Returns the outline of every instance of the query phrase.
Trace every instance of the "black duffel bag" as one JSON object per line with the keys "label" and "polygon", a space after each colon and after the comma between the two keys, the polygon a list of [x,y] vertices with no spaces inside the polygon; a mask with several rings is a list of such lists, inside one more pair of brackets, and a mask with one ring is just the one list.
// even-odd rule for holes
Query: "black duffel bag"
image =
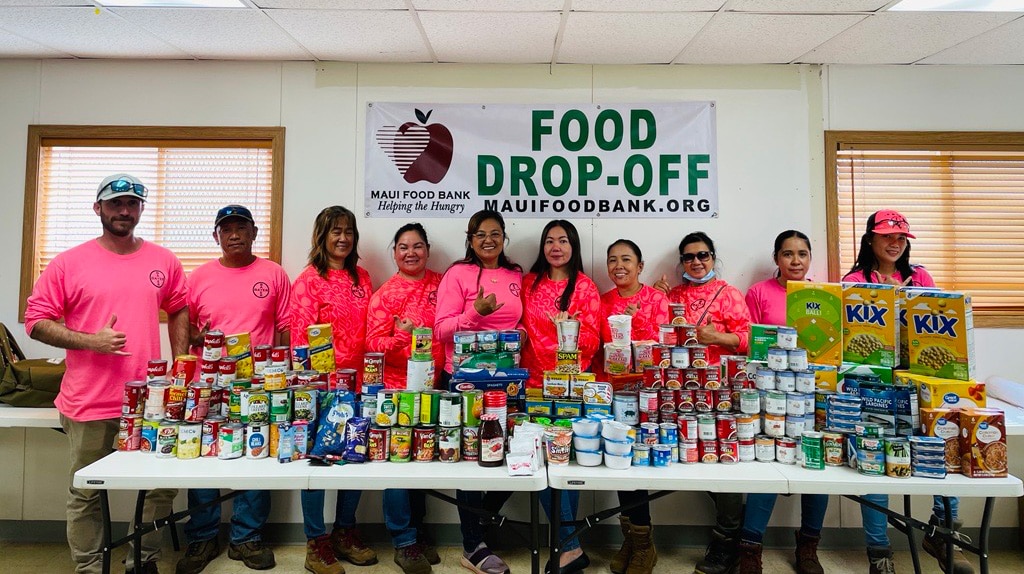
{"label": "black duffel bag", "polygon": [[19,407],[54,407],[54,401],[60,390],[60,386],[66,367],[63,359],[27,359],[7,327],[0,322],[0,367],[2,367],[2,378],[0,378],[0,402]]}

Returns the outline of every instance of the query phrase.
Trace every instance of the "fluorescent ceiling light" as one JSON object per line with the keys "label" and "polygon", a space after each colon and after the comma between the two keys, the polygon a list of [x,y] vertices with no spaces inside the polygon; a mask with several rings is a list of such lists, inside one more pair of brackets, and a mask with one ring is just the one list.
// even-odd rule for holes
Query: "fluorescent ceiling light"
{"label": "fluorescent ceiling light", "polygon": [[891,11],[956,11],[979,12],[1019,12],[1024,11],[1024,0],[904,0],[887,9]]}
{"label": "fluorescent ceiling light", "polygon": [[93,0],[98,4],[105,7],[138,7],[151,8],[156,7],[179,8],[249,8],[242,0]]}

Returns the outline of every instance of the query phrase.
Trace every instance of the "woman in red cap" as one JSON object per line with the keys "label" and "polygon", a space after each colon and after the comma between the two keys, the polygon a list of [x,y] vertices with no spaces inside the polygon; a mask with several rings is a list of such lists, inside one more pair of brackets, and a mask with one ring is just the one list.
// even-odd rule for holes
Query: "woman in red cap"
{"label": "woman in red cap", "polygon": [[935,287],[934,280],[924,267],[910,264],[911,247],[908,240],[916,237],[910,233],[909,221],[901,214],[893,210],[880,210],[868,217],[865,234],[861,238],[859,251],[855,264],[843,279],[844,282],[886,283],[907,286]]}

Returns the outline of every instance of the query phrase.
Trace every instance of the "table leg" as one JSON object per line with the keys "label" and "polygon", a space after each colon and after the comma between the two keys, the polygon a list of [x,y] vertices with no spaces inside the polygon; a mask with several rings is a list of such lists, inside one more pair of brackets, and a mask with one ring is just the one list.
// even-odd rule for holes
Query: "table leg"
{"label": "table leg", "polygon": [[175,552],[180,552],[181,550],[179,538],[175,520],[173,519],[174,514],[172,509],[172,514],[167,517],[166,520],[169,526],[172,543],[172,546]]}
{"label": "table leg", "polygon": [[[954,554],[954,540],[952,535],[945,540],[946,552],[946,572],[953,572]],[[951,504],[948,497],[942,495],[942,499],[944,510],[945,527],[952,532],[954,532]]]}
{"label": "table leg", "polygon": [[142,533],[141,535],[143,513],[145,502],[146,490],[139,490],[138,492],[133,524],[133,528],[131,533],[133,554],[134,568],[136,572],[142,572]]}
{"label": "table leg", "polygon": [[101,513],[103,525],[103,551],[102,574],[110,574],[112,546],[111,522],[108,495],[106,490],[100,490],[100,499]]}
{"label": "table leg", "polygon": [[[909,548],[915,573],[920,574],[921,570],[920,560],[914,533],[916,529],[907,524],[906,527],[906,532],[908,539]],[[904,516],[909,517],[912,515],[911,502],[911,497],[908,495],[904,495]]]}
{"label": "table leg", "polygon": [[531,574],[540,574],[539,553],[540,549],[539,528],[540,530],[539,519],[539,491],[530,491],[530,526],[531,570]]}
{"label": "table leg", "polygon": [[561,524],[560,514],[560,509],[561,489],[551,487],[551,510],[549,519],[550,537],[550,559],[549,563],[553,573],[557,573],[559,570],[561,549],[560,548],[559,532]]}
{"label": "table leg", "polygon": [[994,504],[994,498],[988,497],[985,502],[979,538],[979,558],[981,574],[989,574],[989,567],[988,563],[989,553],[989,533],[992,511]]}

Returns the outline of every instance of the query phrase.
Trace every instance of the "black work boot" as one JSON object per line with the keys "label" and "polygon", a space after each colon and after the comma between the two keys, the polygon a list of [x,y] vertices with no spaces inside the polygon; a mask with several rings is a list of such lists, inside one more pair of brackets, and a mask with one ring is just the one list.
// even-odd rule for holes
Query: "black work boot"
{"label": "black work boot", "polygon": [[695,566],[695,574],[730,574],[737,564],[739,556],[738,547],[738,540],[733,536],[728,536],[722,533],[717,528],[712,530],[712,539],[708,546],[704,558]]}

